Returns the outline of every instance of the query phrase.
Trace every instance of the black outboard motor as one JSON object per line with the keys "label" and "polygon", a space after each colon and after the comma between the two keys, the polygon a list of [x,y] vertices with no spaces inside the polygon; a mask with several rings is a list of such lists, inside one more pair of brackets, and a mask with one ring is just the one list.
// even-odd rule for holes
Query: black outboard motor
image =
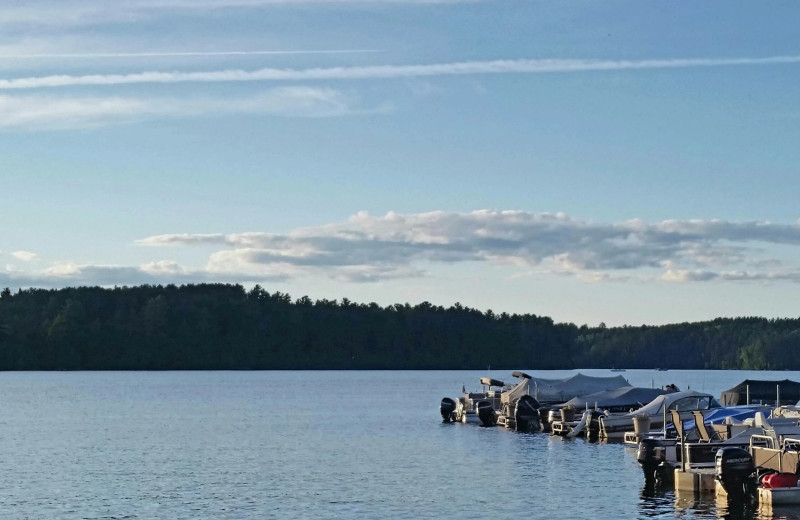
{"label": "black outboard motor", "polygon": [[652,484],[662,482],[669,476],[669,469],[664,465],[666,458],[665,447],[659,439],[645,438],[640,441],[637,448],[636,457],[643,470],[646,484]]}
{"label": "black outboard motor", "polygon": [[715,457],[715,477],[722,485],[730,499],[742,499],[754,496],[756,489],[755,465],[751,454],[743,448],[725,447],[718,450]]}
{"label": "black outboard motor", "polygon": [[541,431],[541,424],[539,418],[539,411],[540,404],[536,399],[529,395],[524,395],[517,400],[515,407],[514,414],[517,431]]}
{"label": "black outboard motor", "polygon": [[477,405],[477,413],[482,425],[485,426],[494,426],[496,423],[496,417],[495,412],[492,405],[489,401],[479,401]]}
{"label": "black outboard motor", "polygon": [[456,409],[456,402],[450,398],[446,397],[442,399],[440,406],[440,412],[444,423],[448,423],[454,421],[454,413]]}

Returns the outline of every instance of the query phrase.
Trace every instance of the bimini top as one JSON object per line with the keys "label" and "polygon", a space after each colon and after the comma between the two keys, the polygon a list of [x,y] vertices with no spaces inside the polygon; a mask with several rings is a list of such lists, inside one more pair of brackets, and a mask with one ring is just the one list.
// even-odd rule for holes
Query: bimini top
{"label": "bimini top", "polygon": [[481,384],[486,386],[505,387],[506,385],[503,381],[497,380],[487,377],[482,377],[481,376],[480,381]]}
{"label": "bimini top", "polygon": [[[780,393],[780,404],[794,404],[800,401],[800,383],[786,379],[773,381],[769,380],[748,380],[742,382],[730,389],[721,393],[720,400],[724,406],[728,406],[756,403],[775,403],[778,398],[778,388]],[[750,402],[748,403],[748,391]]]}
{"label": "bimini top", "polygon": [[541,402],[562,403],[578,396],[630,386],[628,382],[623,376],[603,377],[586,376],[580,373],[565,379],[548,379],[532,377],[528,380],[530,387],[530,394]]}
{"label": "bimini top", "polygon": [[658,416],[664,413],[665,406],[667,410],[677,409],[679,411],[704,410],[721,407],[721,405],[709,394],[692,390],[682,391],[669,393],[656,397],[650,403],[629,415],[638,414],[646,414],[652,416]]}
{"label": "bimini top", "polygon": [[578,409],[593,408],[596,406],[601,409],[609,409],[612,411],[629,411],[632,407],[637,409],[647,404],[657,397],[666,393],[666,390],[640,387],[627,386],[611,390],[598,392],[573,398],[564,404],[567,406],[571,406]]}

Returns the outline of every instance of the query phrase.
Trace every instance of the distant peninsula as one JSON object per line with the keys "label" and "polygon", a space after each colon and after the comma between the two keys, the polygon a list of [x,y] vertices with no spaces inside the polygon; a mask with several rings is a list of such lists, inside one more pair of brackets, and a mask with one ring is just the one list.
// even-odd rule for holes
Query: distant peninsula
{"label": "distant peninsula", "polygon": [[102,287],[0,291],[0,370],[121,370],[444,369],[524,368],[528,369],[621,368],[724,369],[800,369],[800,319],[770,319],[758,317],[720,318],[711,321],[654,326],[592,327],[556,322],[545,316],[485,312],[454,304],[447,308],[426,303],[383,306],[340,300],[313,300],[306,296],[293,300],[289,294],[228,284]]}

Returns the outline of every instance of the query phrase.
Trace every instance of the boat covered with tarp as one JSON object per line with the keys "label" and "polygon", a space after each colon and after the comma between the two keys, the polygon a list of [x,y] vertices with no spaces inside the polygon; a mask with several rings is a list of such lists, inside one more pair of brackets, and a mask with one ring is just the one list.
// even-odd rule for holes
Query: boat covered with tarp
{"label": "boat covered with tarp", "polygon": [[532,395],[541,403],[563,403],[575,397],[630,386],[629,382],[622,376],[600,377],[589,376],[580,373],[564,379],[548,379],[531,377],[529,383]]}
{"label": "boat covered with tarp", "polygon": [[776,406],[785,405],[792,405],[800,401],[800,382],[792,381],[787,379],[781,380],[753,380],[747,379],[730,389],[723,391],[720,397],[720,401],[723,406],[729,406],[749,404],[771,404],[780,401]]}
{"label": "boat covered with tarp", "polygon": [[592,408],[601,410],[605,410],[611,413],[618,412],[628,412],[634,409],[637,409],[652,401],[659,396],[669,392],[665,389],[658,389],[641,387],[626,386],[615,389],[602,391],[576,397],[574,397],[562,405],[566,407],[571,407],[579,410]]}

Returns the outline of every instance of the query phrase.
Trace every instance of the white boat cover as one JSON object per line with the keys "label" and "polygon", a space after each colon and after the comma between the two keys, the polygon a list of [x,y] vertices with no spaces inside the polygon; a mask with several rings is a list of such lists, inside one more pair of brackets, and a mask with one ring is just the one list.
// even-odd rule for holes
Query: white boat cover
{"label": "white boat cover", "polygon": [[530,379],[530,394],[541,402],[562,403],[578,396],[630,386],[628,382],[623,376],[599,377],[587,376],[579,373],[568,378],[559,380],[538,378],[534,377]]}
{"label": "white boat cover", "polygon": [[649,403],[657,397],[666,393],[666,390],[640,387],[625,386],[614,390],[604,391],[594,393],[576,397],[565,403],[565,406],[571,406],[577,409],[592,408],[596,406],[600,408],[608,408],[631,407],[639,408]]}
{"label": "white boat cover", "polygon": [[[628,415],[641,414],[646,414],[652,416],[659,416],[664,413],[665,405],[667,410],[674,408],[677,404],[679,411],[692,410],[701,410],[720,407],[719,403],[709,394],[692,390],[674,392],[662,395],[655,398],[649,403],[635,412]],[[676,404],[676,402],[685,399],[682,403]]]}
{"label": "white boat cover", "polygon": [[501,403],[509,403],[514,402],[524,395],[530,395],[530,379],[522,379],[521,382],[502,392],[501,397]]}

